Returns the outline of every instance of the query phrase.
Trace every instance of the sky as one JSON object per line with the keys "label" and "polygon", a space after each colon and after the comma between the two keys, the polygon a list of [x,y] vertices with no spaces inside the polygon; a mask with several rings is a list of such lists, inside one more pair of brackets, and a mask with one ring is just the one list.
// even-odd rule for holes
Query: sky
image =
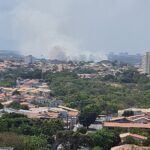
{"label": "sky", "polygon": [[76,56],[80,54],[91,54],[99,56],[103,59],[107,53],[114,51],[116,53],[120,52],[139,53],[143,53],[150,50],[150,0],[0,0],[0,49],[17,50],[25,55],[32,54],[36,56],[51,57],[55,56],[59,53],[65,52],[66,55]]}

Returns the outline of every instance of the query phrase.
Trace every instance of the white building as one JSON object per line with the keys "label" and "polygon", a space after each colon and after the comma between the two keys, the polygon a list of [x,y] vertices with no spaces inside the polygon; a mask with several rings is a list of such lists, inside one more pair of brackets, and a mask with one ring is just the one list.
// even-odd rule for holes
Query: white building
{"label": "white building", "polygon": [[142,63],[143,73],[145,73],[149,75],[150,75],[150,52],[146,52],[146,53],[143,57]]}

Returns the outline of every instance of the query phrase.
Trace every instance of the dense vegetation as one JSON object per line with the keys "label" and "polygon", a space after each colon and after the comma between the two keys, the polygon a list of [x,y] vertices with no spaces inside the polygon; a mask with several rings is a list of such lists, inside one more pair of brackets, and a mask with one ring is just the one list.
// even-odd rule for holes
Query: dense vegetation
{"label": "dense vegetation", "polygon": [[39,136],[31,136],[19,135],[15,133],[11,132],[2,132],[4,133],[0,133],[0,147],[12,147],[16,150],[49,150],[50,148],[50,146],[47,141],[45,137]]}
{"label": "dense vegetation", "polygon": [[74,108],[78,108],[80,110],[89,105],[94,103],[95,104],[99,107],[99,110],[101,114],[107,114],[116,113],[118,109],[121,109],[131,107],[143,107],[147,108],[150,107],[150,79],[144,75],[140,75],[140,74],[133,70],[129,70],[127,75],[127,73],[126,72],[117,76],[118,79],[111,82],[110,81],[106,81],[103,79],[98,78],[90,79],[80,79],[76,74],[76,73],[65,72],[55,73],[48,73],[45,77],[45,78],[53,92],[53,95],[59,99],[60,99],[64,100],[67,105]]}
{"label": "dense vegetation", "polygon": [[[29,149],[38,150],[47,150],[52,149],[49,147],[55,148],[59,145],[61,144],[64,148],[66,150],[71,150],[69,149],[76,150],[81,147],[94,148],[98,148],[103,150],[107,150],[114,146],[120,144],[121,140],[119,136],[120,133],[124,133],[129,131],[126,129],[103,129],[98,131],[94,133],[86,133],[86,130],[78,130],[77,132],[69,131],[63,129],[63,123],[59,120],[34,120],[26,118],[24,115],[17,114],[11,113],[13,114],[4,114],[0,119],[0,147],[8,147],[10,146],[15,148],[15,150],[31,150]],[[149,144],[150,138],[150,130],[135,129],[131,129],[130,132],[140,134],[148,137],[148,141],[147,139],[143,144],[146,146],[150,146]],[[128,139],[124,142],[128,144],[131,142],[133,142],[140,145],[141,143],[132,139]],[[52,136],[56,134],[56,137]]]}
{"label": "dense vegetation", "polygon": [[[117,128],[119,129],[102,129],[93,133],[86,133],[86,134],[79,131],[78,132],[68,131],[61,131],[56,134],[56,140],[55,144],[58,145],[61,143],[61,144],[65,150],[71,150],[69,149],[76,150],[82,147],[82,146],[90,148],[93,150],[110,150],[111,147],[121,144],[121,140],[119,134],[128,132],[128,129],[121,129]],[[145,129],[131,129],[130,132],[133,133],[140,134],[148,137],[148,140],[145,140],[143,143],[144,146],[150,146],[150,130]],[[141,141],[135,140],[132,138],[127,139],[127,140],[123,142],[126,144],[130,144],[130,143],[134,144],[141,145]]]}
{"label": "dense vegetation", "polygon": [[98,72],[92,69],[83,69],[79,67],[80,68],[75,69],[74,72],[78,74],[89,74],[96,73]]}
{"label": "dense vegetation", "polygon": [[[23,115],[17,114],[11,113],[13,114],[4,114],[0,119],[0,127],[1,125],[0,132],[0,138],[2,139],[0,143],[0,147],[5,146],[14,146],[16,150],[24,149],[31,150],[33,145],[33,150],[35,149],[35,150],[43,148],[44,149],[48,148],[50,144],[51,144],[53,139],[53,135],[58,131],[63,130],[63,123],[59,120],[35,120],[29,119]],[[10,137],[8,135],[7,137],[9,131],[10,134],[10,132],[12,133]],[[16,147],[19,147],[18,142],[21,146],[20,149]],[[2,136],[2,135],[7,135],[3,137]],[[6,142],[7,140],[11,142]],[[12,142],[11,140],[12,137]]]}
{"label": "dense vegetation", "polygon": [[[53,92],[52,95],[59,99],[61,99],[69,106],[81,110],[82,108],[94,103],[99,107],[101,114],[107,114],[116,113],[118,109],[126,108],[131,107],[146,107],[146,108],[150,107],[150,79],[144,75],[139,74],[136,69],[132,68],[122,73],[118,73],[116,76],[108,75],[103,78],[85,79],[81,79],[75,74],[79,71],[87,72],[92,70],[84,70],[80,69],[73,72],[69,72],[65,71],[56,73],[48,72],[43,75],[45,80],[49,83],[50,88]],[[0,86],[5,86],[12,87],[16,85],[16,80],[18,77],[34,79],[40,79],[42,75],[41,74],[41,70],[28,68],[18,68],[15,70],[9,70],[5,72],[0,72]]]}
{"label": "dense vegetation", "polygon": [[22,105],[18,102],[17,101],[13,101],[12,103],[7,106],[8,107],[18,110],[20,109],[27,110],[29,109],[27,105]]}
{"label": "dense vegetation", "polygon": [[122,72],[124,73],[120,73],[118,72],[115,76],[113,75],[107,75],[103,78],[102,79],[102,80],[107,81],[115,82],[124,83],[129,83],[127,84],[132,83],[143,84],[150,83],[150,78],[149,78],[145,75],[144,74],[140,74],[135,68],[131,68],[129,69]]}

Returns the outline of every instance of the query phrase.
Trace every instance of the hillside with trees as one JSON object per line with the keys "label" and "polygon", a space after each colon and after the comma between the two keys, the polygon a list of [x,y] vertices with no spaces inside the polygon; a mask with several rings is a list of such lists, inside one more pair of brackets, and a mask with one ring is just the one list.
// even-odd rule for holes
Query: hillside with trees
{"label": "hillside with trees", "polygon": [[144,75],[140,75],[137,71],[131,70],[127,71],[126,71],[122,74],[118,75],[114,81],[110,81],[105,79],[98,78],[88,79],[82,79],[77,76],[76,73],[65,72],[55,73],[48,73],[45,75],[45,79],[49,84],[50,89],[53,91],[53,95],[58,99],[63,99],[67,106],[81,110],[85,107],[92,104],[96,104],[99,108],[100,113],[103,114],[107,114],[116,113],[118,109],[122,109],[131,107],[148,108],[150,107],[150,79]]}

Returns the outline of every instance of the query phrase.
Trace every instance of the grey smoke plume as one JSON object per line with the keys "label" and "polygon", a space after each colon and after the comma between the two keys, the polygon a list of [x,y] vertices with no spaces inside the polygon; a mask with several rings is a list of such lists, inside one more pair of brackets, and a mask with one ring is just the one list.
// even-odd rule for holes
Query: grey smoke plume
{"label": "grey smoke plume", "polygon": [[49,57],[51,59],[55,59],[65,61],[67,60],[67,57],[65,51],[62,47],[58,46],[55,46],[55,48],[54,46],[50,52]]}
{"label": "grey smoke plume", "polygon": [[24,54],[32,54],[37,56],[44,55],[45,57],[50,56],[56,56],[57,50],[61,53],[59,57],[59,59],[62,55],[61,51],[65,51],[63,52],[68,54],[66,55],[71,55],[76,51],[77,53],[78,49],[78,40],[67,34],[66,33],[63,28],[65,18],[70,2],[65,0],[60,1],[44,0],[45,1],[39,0],[24,0],[26,1],[19,0],[21,1],[16,1],[16,5],[11,9],[9,11],[11,20],[12,30],[12,37],[14,41],[17,41],[18,45],[17,44],[17,49],[22,50],[23,55]]}
{"label": "grey smoke plume", "polygon": [[150,0],[146,0],[142,1],[138,0],[90,0],[0,0],[0,49],[12,49],[19,50],[25,54],[32,54],[38,56],[43,55],[49,58],[51,50],[53,54],[55,45],[61,47],[65,54],[69,56],[75,57],[79,55],[87,55],[93,54],[101,58],[105,58],[105,53],[112,51],[114,52],[127,51],[132,53],[137,52],[142,52],[146,51],[150,49],[149,41],[150,29],[149,27],[150,23],[149,17],[150,11],[149,7],[150,5]]}

